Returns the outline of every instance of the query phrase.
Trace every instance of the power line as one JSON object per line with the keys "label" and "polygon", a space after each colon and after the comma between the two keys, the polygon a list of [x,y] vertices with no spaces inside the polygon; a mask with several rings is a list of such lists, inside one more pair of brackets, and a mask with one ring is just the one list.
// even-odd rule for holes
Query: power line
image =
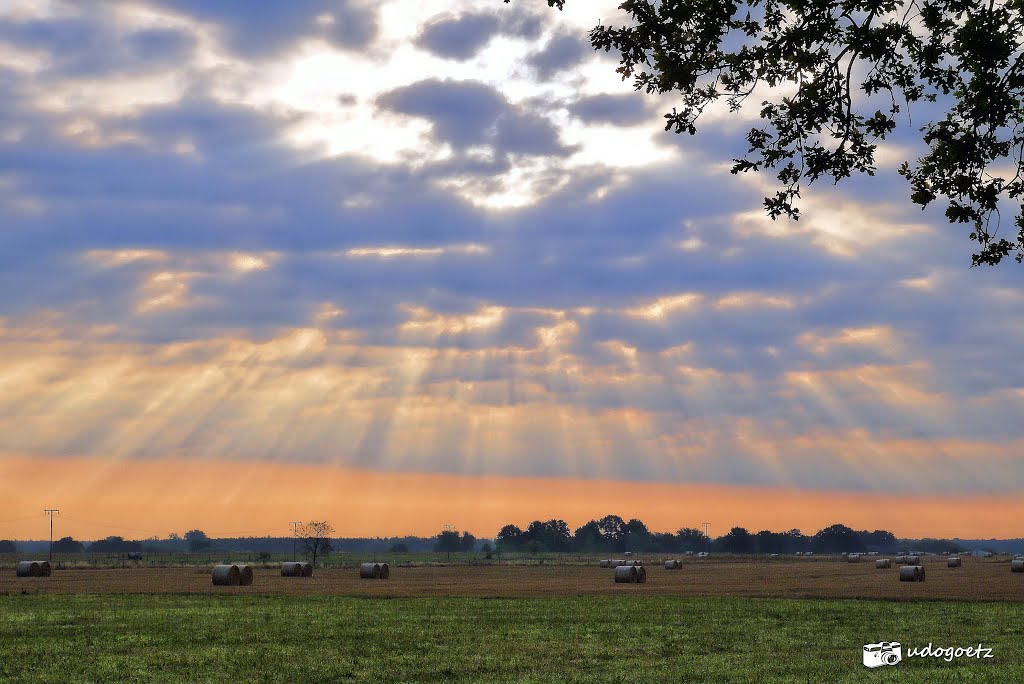
{"label": "power line", "polygon": [[23,516],[15,518],[0,520],[0,524],[25,521],[26,520],[30,520],[37,519],[46,514],[44,512],[42,515],[38,514]]}

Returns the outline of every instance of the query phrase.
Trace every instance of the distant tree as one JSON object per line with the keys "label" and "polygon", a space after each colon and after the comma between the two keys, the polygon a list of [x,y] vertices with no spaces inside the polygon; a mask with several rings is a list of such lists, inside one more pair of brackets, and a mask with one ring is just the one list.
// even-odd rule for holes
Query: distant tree
{"label": "distant tree", "polygon": [[486,559],[491,559],[493,554],[493,549],[491,543],[488,541],[484,541],[481,545],[480,551],[483,553]]}
{"label": "distant tree", "polygon": [[470,552],[474,549],[476,542],[476,537],[468,532],[463,532],[462,536],[460,540],[460,544],[461,550]]}
{"label": "distant tree", "polygon": [[409,547],[407,543],[403,542],[396,542],[389,547],[389,552],[394,553],[409,553]]}
{"label": "distant tree", "polygon": [[329,556],[333,549],[330,537],[336,530],[326,521],[309,521],[298,526],[297,535],[302,546],[302,554],[315,565],[319,557]]}
{"label": "distant tree", "polygon": [[573,534],[572,546],[578,552],[592,552],[605,549],[605,543],[601,533],[599,522],[592,520],[575,530]]}
{"label": "distant tree", "polygon": [[663,553],[674,553],[680,551],[680,544],[678,538],[673,533],[653,533],[651,536],[650,550]]}
{"label": "distant tree", "polygon": [[683,528],[677,531],[676,535],[683,550],[692,552],[707,551],[711,545],[711,540],[707,537],[703,531],[695,528]]}
{"label": "distant tree", "polygon": [[523,538],[523,531],[516,525],[510,524],[503,527],[499,532],[496,539],[497,545],[500,551],[509,551],[517,549],[526,541]]}
{"label": "distant tree", "polygon": [[608,515],[595,522],[597,522],[601,537],[606,549],[617,551],[624,551],[624,531],[626,524],[622,518],[616,515]]}
{"label": "distant tree", "polygon": [[721,550],[732,553],[751,553],[754,549],[754,540],[752,535],[745,528],[739,527],[734,527],[725,535],[716,539],[715,543]]}
{"label": "distant tree", "polygon": [[0,541],[0,553],[17,553],[17,547],[14,541],[4,539]]}
{"label": "distant tree", "polygon": [[185,533],[184,538],[188,545],[189,551],[194,552],[200,551],[209,548],[212,544],[210,540],[202,530],[194,529]]}
{"label": "distant tree", "polygon": [[811,540],[811,550],[820,553],[835,553],[852,552],[857,553],[866,551],[866,547],[862,538],[857,532],[842,524],[835,524],[819,531]]}
{"label": "distant tree", "polygon": [[946,553],[960,553],[963,549],[959,544],[952,540],[946,539],[924,538],[919,540],[915,540],[911,545],[913,549],[937,554]]}
{"label": "distant tree", "polygon": [[82,553],[85,549],[84,544],[80,541],[74,540],[72,537],[68,536],[58,540],[53,543],[53,552],[58,553]]}
{"label": "distant tree", "polygon": [[455,530],[445,530],[437,535],[434,546],[435,551],[442,552],[449,554],[452,552],[458,552],[462,547],[462,543],[459,532]]}
{"label": "distant tree", "polygon": [[88,551],[94,553],[125,553],[135,551],[141,551],[141,542],[134,540],[126,540],[119,536],[110,536],[104,539],[92,542],[88,547]]}
{"label": "distant tree", "polygon": [[898,546],[898,541],[894,534],[890,532],[882,530],[876,530],[871,532],[865,530],[858,533],[868,550],[875,550],[885,552],[893,550]]}
{"label": "distant tree", "polygon": [[786,550],[786,533],[774,532],[763,530],[754,535],[754,544],[756,552],[761,553],[784,553]]}
{"label": "distant tree", "polygon": [[641,520],[634,518],[625,523],[622,528],[622,548],[629,551],[638,552],[649,550],[651,543],[652,537],[651,533],[647,527]]}
{"label": "distant tree", "polygon": [[552,519],[547,521],[533,521],[522,535],[528,549],[532,551],[554,551],[558,552],[572,550],[572,538],[570,530],[565,521]]}
{"label": "distant tree", "polygon": [[790,553],[801,552],[809,550],[810,539],[799,530],[794,528],[784,533],[786,538],[786,543],[785,552]]}

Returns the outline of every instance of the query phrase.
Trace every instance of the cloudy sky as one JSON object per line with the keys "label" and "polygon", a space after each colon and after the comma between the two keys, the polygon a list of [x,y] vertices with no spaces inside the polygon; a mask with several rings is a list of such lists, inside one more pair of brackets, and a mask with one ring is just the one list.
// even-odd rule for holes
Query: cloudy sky
{"label": "cloudy sky", "polygon": [[805,190],[800,223],[770,221],[760,205],[772,179],[727,172],[757,111],[709,111],[697,138],[663,131],[673,99],[637,93],[614,72],[618,56],[592,51],[586,34],[596,23],[620,20],[616,1],[577,0],[559,14],[540,0],[122,1],[0,0],[0,501],[0,537],[43,537],[42,507],[60,507],[63,529],[84,537],[161,535],[198,526],[212,533],[288,533],[287,520],[327,517],[342,534],[434,533],[445,523],[490,536],[504,523],[560,516],[574,526],[606,513],[640,517],[658,530],[700,525],[814,529],[836,521],[910,535],[1021,536],[1024,480],[1024,330],[1019,266],[972,271],[966,231],[909,205],[907,185],[891,169],[917,152],[909,135],[882,149],[877,177]]}

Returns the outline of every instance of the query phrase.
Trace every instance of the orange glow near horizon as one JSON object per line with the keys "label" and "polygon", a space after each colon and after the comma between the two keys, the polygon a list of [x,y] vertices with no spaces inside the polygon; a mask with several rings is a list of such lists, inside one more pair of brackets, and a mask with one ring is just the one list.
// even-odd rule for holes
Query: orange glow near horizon
{"label": "orange glow near horizon", "polygon": [[43,507],[60,507],[54,534],[88,540],[114,535],[137,539],[200,528],[212,536],[288,536],[287,520],[327,519],[342,537],[433,536],[447,523],[482,537],[493,537],[505,523],[525,527],[531,520],[565,519],[572,528],[608,514],[640,518],[654,531],[673,531],[711,521],[713,537],[738,524],[752,531],[799,528],[807,535],[838,521],[857,529],[887,529],[902,537],[1013,538],[1023,536],[1024,500],[1011,496],[907,496],[712,485],[670,484],[598,480],[394,473],[347,469],[331,466],[170,459],[121,461],[92,458],[51,458],[0,455],[0,500],[5,502],[0,538],[45,539],[48,529]]}

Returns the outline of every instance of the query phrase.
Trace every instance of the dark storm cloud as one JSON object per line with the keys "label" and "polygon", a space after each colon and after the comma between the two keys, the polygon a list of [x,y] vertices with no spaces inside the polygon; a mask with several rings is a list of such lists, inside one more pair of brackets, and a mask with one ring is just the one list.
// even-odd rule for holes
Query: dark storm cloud
{"label": "dark storm cloud", "polygon": [[593,52],[592,48],[587,40],[574,34],[564,34],[553,37],[542,50],[534,53],[527,58],[527,62],[542,80],[549,80],[559,72],[571,69]]}
{"label": "dark storm cloud", "polygon": [[459,148],[484,144],[493,145],[498,152],[543,155],[559,155],[567,153],[567,148],[560,143],[558,133],[550,122],[535,114],[514,106],[497,90],[480,82],[428,79],[387,92],[378,98],[378,105],[395,112],[427,119],[433,123],[436,138]]}
{"label": "dark storm cloud", "polygon": [[499,18],[493,14],[469,14],[440,20],[429,23],[417,40],[417,45],[438,56],[458,60],[469,60],[498,33],[500,26]]}
{"label": "dark storm cloud", "polygon": [[[274,0],[220,0],[214,3],[203,0],[150,0],[150,4],[216,24],[224,31],[227,45],[236,54],[251,57],[264,57],[280,52],[301,38],[320,37],[339,48],[366,49],[374,39],[378,32],[376,3],[347,0],[291,0],[285,3]],[[325,25],[318,24],[317,19],[323,15],[331,18]]]}
{"label": "dark storm cloud", "polygon": [[186,60],[194,45],[194,37],[184,32],[172,29],[146,29],[125,33],[117,30],[109,22],[105,6],[101,4],[94,7],[94,13],[81,17],[58,19],[48,21],[34,20],[21,22],[0,18],[0,41],[7,41],[25,50],[45,50],[50,56],[52,63],[47,69],[48,75],[60,77],[94,77],[117,72],[143,73],[148,71],[179,65]]}
{"label": "dark storm cloud", "polygon": [[599,122],[627,126],[651,120],[652,109],[641,93],[628,93],[619,95],[603,94],[586,97],[572,103],[569,108],[570,112],[576,117],[588,123]]}
{"label": "dark storm cloud", "polygon": [[461,61],[471,59],[496,36],[503,35],[528,40],[536,40],[544,28],[544,18],[541,14],[525,12],[508,13],[497,7],[496,11],[471,13],[456,15],[443,14],[430,20],[416,40],[418,46],[440,57]]}

